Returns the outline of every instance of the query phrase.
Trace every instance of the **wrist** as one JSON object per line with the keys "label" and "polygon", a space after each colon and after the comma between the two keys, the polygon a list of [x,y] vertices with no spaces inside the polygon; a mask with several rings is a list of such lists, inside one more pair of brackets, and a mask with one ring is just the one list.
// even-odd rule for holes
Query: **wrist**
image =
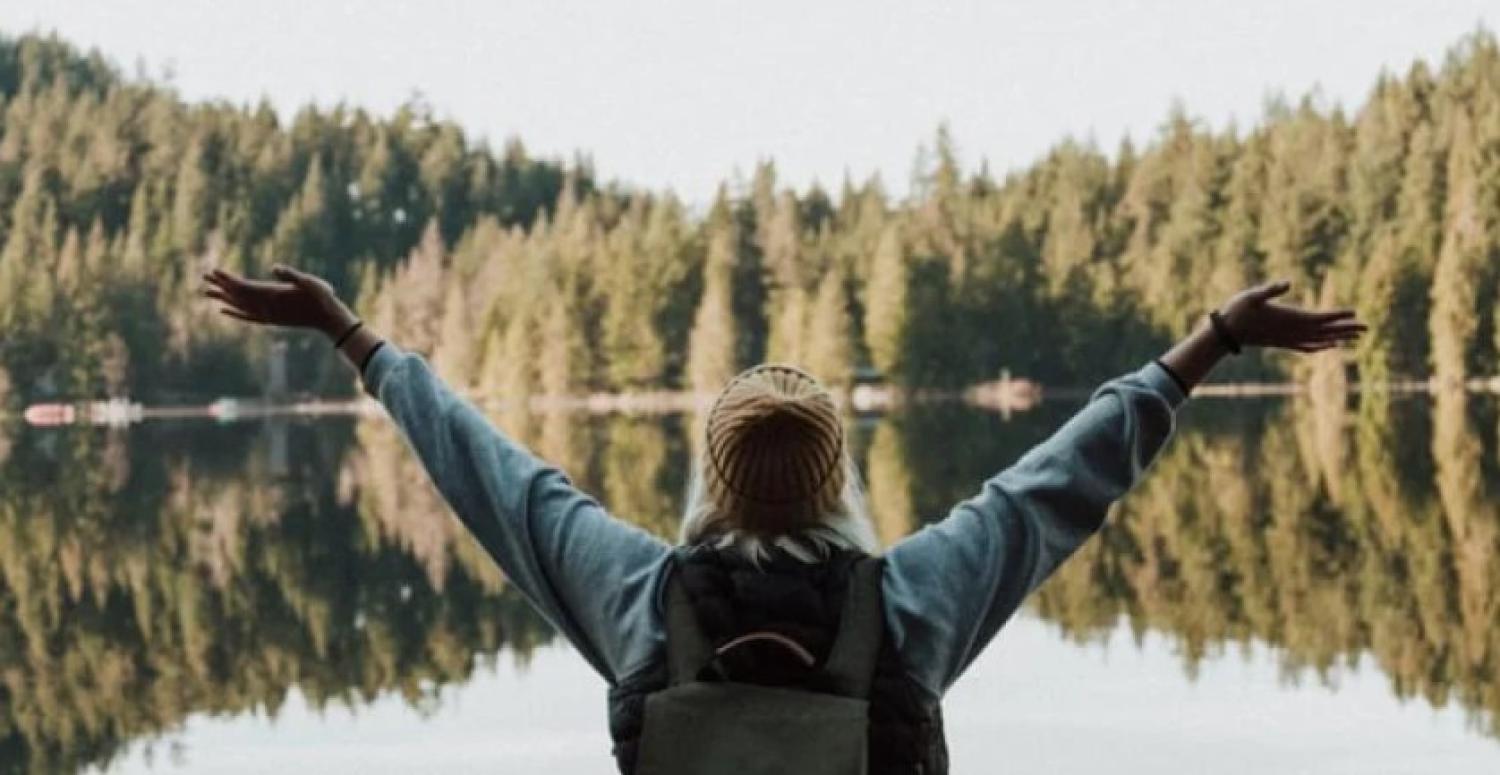
{"label": "wrist", "polygon": [[1211,337],[1219,349],[1228,354],[1238,355],[1242,352],[1244,343],[1242,337],[1237,333],[1228,316],[1218,310],[1212,310],[1207,315],[1207,323]]}
{"label": "wrist", "polygon": [[367,326],[362,325],[352,333],[348,340],[339,347],[338,351],[349,364],[362,374],[374,353],[384,342],[379,335],[374,332]]}
{"label": "wrist", "polygon": [[333,310],[317,328],[321,333],[331,341],[336,341],[342,336],[348,333],[353,326],[360,322],[358,317],[344,305],[340,304],[337,309]]}
{"label": "wrist", "polygon": [[1175,376],[1180,386],[1185,384],[1187,393],[1201,383],[1215,367],[1228,353],[1205,320],[1161,357],[1159,361],[1165,370]]}
{"label": "wrist", "polygon": [[1233,354],[1215,331],[1209,318],[1205,314],[1200,325],[1195,328],[1191,338],[1197,341],[1197,346],[1208,356],[1212,358],[1217,362],[1229,357]]}

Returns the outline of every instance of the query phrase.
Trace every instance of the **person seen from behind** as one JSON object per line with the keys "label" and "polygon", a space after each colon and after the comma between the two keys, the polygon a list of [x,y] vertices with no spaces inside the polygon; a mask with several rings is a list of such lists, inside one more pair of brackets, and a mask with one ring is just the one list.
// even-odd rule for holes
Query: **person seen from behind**
{"label": "person seen from behind", "polygon": [[1175,412],[1220,360],[1246,346],[1314,353],[1352,342],[1366,330],[1350,310],[1312,311],[1278,302],[1290,284],[1268,283],[1237,293],[1161,357],[1098,388],[1090,401],[1056,432],[939,519],[880,552],[835,400],[813,376],[790,365],[759,365],[730,380],[708,412],[676,546],[610,515],[604,506],[495,427],[432,372],[427,362],[364,326],[323,279],[282,265],[265,281],[216,270],[205,275],[205,293],[229,316],[251,323],[316,330],[327,335],[403,433],[443,497],[526,599],[552,623],[608,683],[609,728],[617,768],[625,775],[943,773],[949,771],[940,701],[1028,595],[1101,526],[1110,506],[1141,478],[1173,433]]}

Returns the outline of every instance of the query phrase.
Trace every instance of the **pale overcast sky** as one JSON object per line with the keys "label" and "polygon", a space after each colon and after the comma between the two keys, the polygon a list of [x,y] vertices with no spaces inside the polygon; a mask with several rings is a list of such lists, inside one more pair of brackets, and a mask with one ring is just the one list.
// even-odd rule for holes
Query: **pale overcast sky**
{"label": "pale overcast sky", "polygon": [[0,29],[9,34],[41,28],[102,51],[130,70],[139,59],[154,72],[169,67],[183,96],[250,101],[265,95],[285,113],[310,100],[325,105],[342,100],[386,113],[419,91],[437,113],[497,142],[515,135],[543,155],[589,153],[603,176],[655,188],[671,187],[692,202],[707,200],[718,182],[768,156],[796,186],[880,173],[894,193],[904,192],[917,148],[946,120],[969,168],[986,158],[997,172],[1028,163],[1064,136],[1091,137],[1111,151],[1122,136],[1149,138],[1176,99],[1212,125],[1255,122],[1268,93],[1298,95],[1318,86],[1329,101],[1357,106],[1382,68],[1403,70],[1416,58],[1439,60],[1449,46],[1482,23],[1493,29],[1500,15],[1496,0],[1181,0],[1047,0],[1043,2],[711,1],[622,0],[617,2],[317,0],[3,0]]}

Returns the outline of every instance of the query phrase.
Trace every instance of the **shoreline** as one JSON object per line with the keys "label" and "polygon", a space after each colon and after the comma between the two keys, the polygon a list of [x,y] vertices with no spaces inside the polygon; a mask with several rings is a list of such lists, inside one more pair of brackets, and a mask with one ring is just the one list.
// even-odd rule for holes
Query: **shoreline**
{"label": "shoreline", "polygon": [[[28,406],[19,417],[29,426],[46,428],[79,425],[121,427],[149,421],[196,420],[232,422],[283,417],[373,416],[383,413],[378,401],[361,395],[351,399],[272,399],[225,397],[206,404],[149,406],[123,399],[46,402]],[[1047,400],[1086,400],[1096,388],[1047,388],[1030,380],[1006,378],[961,389],[925,389],[909,392],[884,386],[862,385],[833,392],[853,414],[882,414],[910,406],[959,403],[1005,415],[1032,410]],[[525,410],[534,414],[576,413],[596,415],[611,414],[663,415],[692,413],[708,408],[715,394],[686,391],[646,391],[633,393],[602,393],[573,396],[531,396],[525,399]],[[1352,383],[1342,391],[1349,395],[1380,391],[1394,395],[1433,395],[1459,390],[1472,394],[1500,394],[1500,376],[1443,384],[1434,379],[1400,381],[1376,385]],[[1211,382],[1196,387],[1194,398],[1232,399],[1293,397],[1313,393],[1311,382]],[[464,392],[464,396],[485,411],[512,411],[519,402]]]}

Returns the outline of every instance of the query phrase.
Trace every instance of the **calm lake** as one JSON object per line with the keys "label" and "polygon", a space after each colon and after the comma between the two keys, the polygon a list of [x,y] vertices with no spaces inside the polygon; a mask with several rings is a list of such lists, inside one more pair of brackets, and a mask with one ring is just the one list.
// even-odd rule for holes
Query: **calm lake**
{"label": "calm lake", "polygon": [[[4,771],[211,772],[612,772],[601,681],[521,600],[443,506],[390,424],[381,418],[140,424],[129,429],[17,429],[0,443],[0,757]],[[1452,395],[1388,399],[1200,400],[1183,413],[1180,431],[1146,481],[1115,510],[1107,527],[1045,585],[959,683],[946,704],[955,772],[1500,772],[1500,488],[1495,397]],[[941,514],[1061,423],[1078,404],[1049,402],[1008,419],[962,406],[936,406],[851,421],[882,537],[891,542]],[[689,458],[692,418],[558,415],[496,418],[620,515],[666,536],[674,532]]]}

